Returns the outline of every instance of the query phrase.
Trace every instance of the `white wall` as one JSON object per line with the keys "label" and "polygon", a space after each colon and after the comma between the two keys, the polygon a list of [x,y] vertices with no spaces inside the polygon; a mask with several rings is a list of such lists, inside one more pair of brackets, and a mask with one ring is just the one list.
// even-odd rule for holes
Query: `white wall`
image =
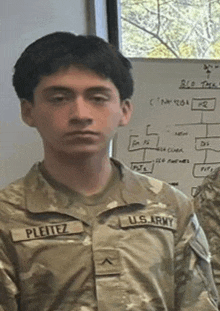
{"label": "white wall", "polygon": [[0,74],[0,188],[17,178],[22,176],[27,172],[34,162],[42,159],[43,155],[41,141],[37,132],[23,124],[20,117],[19,101],[13,89],[11,79],[12,79],[13,67],[17,59],[26,46],[38,38],[51,32],[58,31],[72,31],[78,34],[87,34],[89,31],[87,5],[87,0],[10,0],[6,1],[0,1]]}

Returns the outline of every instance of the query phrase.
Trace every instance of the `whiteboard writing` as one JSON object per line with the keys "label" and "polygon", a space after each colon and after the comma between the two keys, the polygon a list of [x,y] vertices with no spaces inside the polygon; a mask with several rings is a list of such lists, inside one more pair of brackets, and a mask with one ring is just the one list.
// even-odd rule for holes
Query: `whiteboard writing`
{"label": "whiteboard writing", "polygon": [[205,63],[201,61],[180,61],[170,60],[166,61],[156,60],[136,60],[132,60],[135,85],[135,93],[133,98],[134,114],[129,125],[119,131],[114,141],[113,148],[114,156],[122,161],[133,170],[142,174],[147,174],[166,181],[188,195],[193,195],[197,186],[201,183],[204,177],[220,165],[220,65],[216,62]]}

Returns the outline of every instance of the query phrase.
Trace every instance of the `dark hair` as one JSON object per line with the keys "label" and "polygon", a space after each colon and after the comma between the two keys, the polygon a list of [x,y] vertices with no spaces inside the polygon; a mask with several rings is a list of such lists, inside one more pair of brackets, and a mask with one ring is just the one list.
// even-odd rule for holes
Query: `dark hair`
{"label": "dark hair", "polygon": [[21,55],[14,66],[13,85],[18,96],[21,99],[33,100],[33,91],[38,84],[42,76],[46,76],[55,73],[61,68],[67,68],[71,65],[79,65],[92,70],[101,76],[111,79],[117,88],[119,92],[121,100],[131,97],[133,92],[133,81],[131,73],[131,66],[130,61],[121,54],[115,47],[96,36],[83,36],[81,35],[77,36],[69,32],[56,32],[47,35],[37,40],[28,46]]}

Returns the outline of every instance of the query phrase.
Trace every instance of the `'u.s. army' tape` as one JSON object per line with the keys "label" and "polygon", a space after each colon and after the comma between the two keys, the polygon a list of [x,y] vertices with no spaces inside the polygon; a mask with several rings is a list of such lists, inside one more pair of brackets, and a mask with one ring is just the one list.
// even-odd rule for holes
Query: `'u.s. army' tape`
{"label": "'u.s. army' tape", "polygon": [[122,228],[134,227],[147,226],[151,226],[164,228],[172,230],[176,230],[177,224],[176,218],[171,215],[164,214],[158,213],[160,214],[148,213],[134,213],[136,214],[124,215],[119,217],[120,219],[120,223]]}

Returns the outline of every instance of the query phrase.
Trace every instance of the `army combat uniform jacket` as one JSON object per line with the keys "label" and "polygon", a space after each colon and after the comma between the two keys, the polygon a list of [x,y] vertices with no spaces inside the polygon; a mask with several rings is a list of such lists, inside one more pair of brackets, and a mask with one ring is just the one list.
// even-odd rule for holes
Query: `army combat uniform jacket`
{"label": "army combat uniform jacket", "polygon": [[[205,232],[210,246],[211,258],[211,262],[213,270],[214,278],[218,291],[220,296],[220,167],[219,167],[206,177],[205,177],[201,185],[197,189],[194,202],[196,212]],[[220,310],[220,303],[219,308]]]}
{"label": "army combat uniform jacket", "polygon": [[25,177],[11,184],[0,193],[0,311],[128,311],[200,311],[216,310],[217,299],[210,266],[210,258],[206,239],[194,213],[190,201],[179,191],[160,181],[134,173],[118,162],[113,161],[120,171],[121,179],[114,194],[108,196],[102,203],[102,210],[91,220],[85,207],[65,192],[55,188],[44,178],[37,163]]}

